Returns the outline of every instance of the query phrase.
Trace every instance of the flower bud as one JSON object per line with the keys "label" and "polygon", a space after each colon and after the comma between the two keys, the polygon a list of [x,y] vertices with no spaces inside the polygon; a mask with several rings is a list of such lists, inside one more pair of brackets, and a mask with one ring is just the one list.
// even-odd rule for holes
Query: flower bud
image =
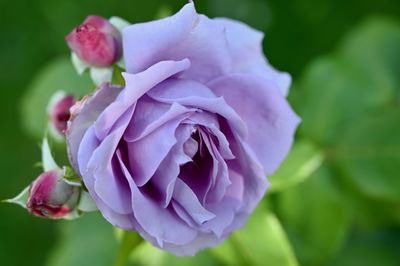
{"label": "flower bud", "polygon": [[49,110],[48,110],[50,118],[50,121],[55,129],[61,134],[65,134],[64,133],[67,127],[67,123],[70,118],[70,108],[74,105],[76,101],[74,96],[72,95],[67,95],[63,93],[59,94],[57,93],[52,99],[50,102],[49,106]]}
{"label": "flower bud", "polygon": [[77,207],[79,196],[79,188],[68,184],[60,178],[62,174],[61,171],[54,170],[43,173],[32,183],[29,189],[29,194],[27,204],[26,206],[29,212],[37,216],[50,219],[59,219],[64,217],[73,211]]}
{"label": "flower bud", "polygon": [[74,29],[66,38],[69,47],[82,61],[92,66],[99,67],[106,67],[110,66],[120,59],[122,52],[122,40],[121,33],[107,20],[98,16],[88,16],[83,23]]}

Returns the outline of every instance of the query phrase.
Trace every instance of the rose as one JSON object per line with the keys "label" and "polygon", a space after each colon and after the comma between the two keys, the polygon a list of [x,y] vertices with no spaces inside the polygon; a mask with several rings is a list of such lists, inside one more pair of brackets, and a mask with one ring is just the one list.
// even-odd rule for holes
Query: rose
{"label": "rose", "polygon": [[79,191],[78,187],[69,185],[62,178],[62,172],[57,170],[53,170],[42,173],[31,185],[29,189],[28,199],[26,205],[29,212],[37,216],[50,219],[57,219],[64,218],[74,210],[78,203],[79,197]]}
{"label": "rose", "polygon": [[73,29],[71,33],[66,38],[67,43],[72,52],[71,55],[72,62],[77,72],[81,75],[87,70],[89,70],[90,76],[93,81],[97,86],[104,82],[110,82],[112,79],[114,68],[114,64],[124,69],[123,61],[121,60],[122,54],[122,41],[121,32],[123,28],[129,25],[129,23],[121,18],[117,17],[112,17],[107,20],[104,18],[97,16],[88,16],[82,24]]}
{"label": "rose", "polygon": [[176,15],[162,20],[129,26],[123,30],[124,57],[127,73],[123,74],[126,84],[124,88],[104,84],[92,95],[79,102],[72,110],[72,117],[67,130],[67,137],[70,160],[75,169],[80,173],[87,188],[105,218],[114,225],[127,230],[135,230],[154,245],[179,255],[190,255],[205,247],[212,246],[222,241],[234,230],[242,226],[269,186],[264,174],[273,173],[289,151],[299,119],[289,106],[284,96],[290,83],[290,77],[274,70],[264,59],[261,48],[262,34],[239,22],[223,19],[212,20],[196,13],[193,4],[189,3]]}
{"label": "rose", "polygon": [[91,66],[100,67],[108,67],[118,61],[122,53],[121,35],[118,29],[114,25],[104,18],[97,16],[88,16],[83,23],[74,29],[66,38],[69,47],[80,59]]}

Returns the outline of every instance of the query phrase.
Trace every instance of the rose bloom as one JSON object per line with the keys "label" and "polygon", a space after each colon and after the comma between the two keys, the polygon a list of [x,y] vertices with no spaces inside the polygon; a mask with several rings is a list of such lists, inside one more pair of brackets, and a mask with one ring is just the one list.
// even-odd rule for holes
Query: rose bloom
{"label": "rose bloom", "polygon": [[290,149],[299,119],[290,107],[285,97],[290,84],[290,76],[272,69],[264,58],[261,46],[263,34],[241,23],[226,19],[211,19],[196,13],[193,3],[189,3],[174,16],[160,20],[126,27],[123,32],[123,43],[126,71],[123,75],[126,83],[124,88],[104,84],[92,95],[87,97],[72,108],[72,117],[67,130],[67,137],[70,161],[79,173],[102,214],[110,223],[123,229],[136,231],[154,245],[178,255],[192,255],[201,249],[215,245],[226,239],[233,230],[241,228],[264,194],[269,185],[265,176],[275,171]]}

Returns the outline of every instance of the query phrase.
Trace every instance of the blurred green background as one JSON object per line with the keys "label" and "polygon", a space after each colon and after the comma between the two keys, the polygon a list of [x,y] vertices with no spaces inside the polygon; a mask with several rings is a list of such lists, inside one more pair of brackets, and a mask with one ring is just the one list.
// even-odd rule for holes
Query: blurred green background
{"label": "blurred green background", "polygon": [[[394,0],[196,0],[197,10],[212,17],[223,16],[239,19],[265,32],[264,49],[272,65],[293,75],[294,83],[289,99],[303,120],[297,135],[296,144],[288,159],[271,179],[273,187],[244,230],[234,234],[231,240],[215,249],[203,252],[194,258],[178,259],[144,245],[132,255],[132,265],[250,265],[283,266],[290,265],[373,266],[400,265],[400,1]],[[40,158],[39,143],[44,123],[44,109],[51,92],[58,89],[75,90],[87,81],[69,77],[74,74],[65,57],[69,53],[63,37],[89,14],[96,14],[108,17],[115,15],[122,17],[133,23],[150,20],[178,10],[186,1],[70,0],[66,1],[44,0],[0,0],[0,7],[0,95],[1,136],[0,141],[1,182],[0,199],[12,197],[33,180],[41,171],[33,166]],[[96,214],[91,214],[76,222],[47,221],[28,215],[22,208],[0,203],[0,265],[112,265],[117,248],[117,241],[111,227]]]}

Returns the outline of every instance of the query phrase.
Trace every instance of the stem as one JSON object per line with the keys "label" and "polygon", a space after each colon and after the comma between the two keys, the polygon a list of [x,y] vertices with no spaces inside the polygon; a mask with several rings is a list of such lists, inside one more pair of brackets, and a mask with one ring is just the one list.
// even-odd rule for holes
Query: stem
{"label": "stem", "polygon": [[117,253],[114,263],[114,266],[125,266],[128,260],[129,256],[134,248],[136,248],[142,241],[142,240],[138,233],[134,232],[126,231],[124,231],[119,247]]}
{"label": "stem", "polygon": [[230,243],[234,250],[236,254],[236,257],[238,261],[238,265],[253,265],[253,262],[252,262],[248,253],[248,251],[241,243],[235,234],[232,234],[229,239]]}

